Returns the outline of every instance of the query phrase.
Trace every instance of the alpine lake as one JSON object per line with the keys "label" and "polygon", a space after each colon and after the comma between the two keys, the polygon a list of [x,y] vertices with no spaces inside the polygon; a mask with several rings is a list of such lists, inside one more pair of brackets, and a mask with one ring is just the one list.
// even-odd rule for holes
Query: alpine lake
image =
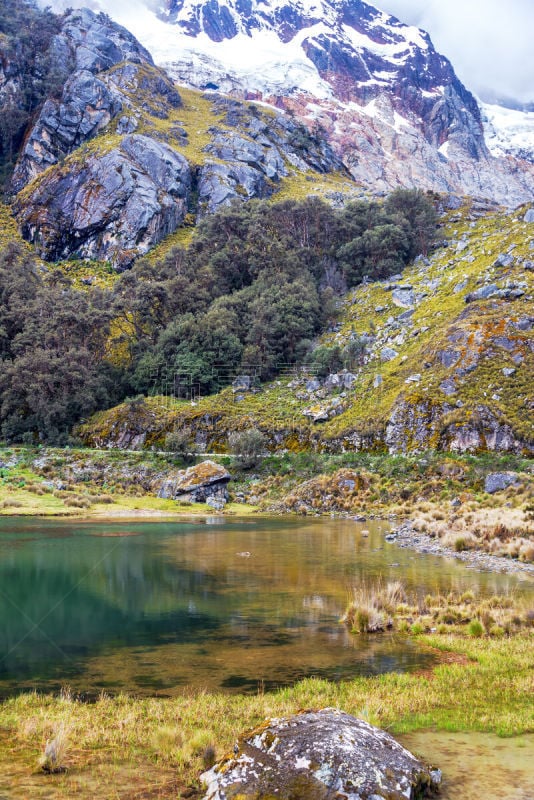
{"label": "alpine lake", "polygon": [[11,518],[0,521],[0,697],[30,690],[58,692],[64,686],[89,699],[101,692],[167,696],[195,688],[243,694],[269,690],[312,676],[338,681],[361,675],[429,669],[437,656],[418,646],[416,640],[392,634],[354,636],[340,621],[354,585],[377,580],[399,580],[422,594],[477,588],[481,596],[509,592],[534,592],[534,582],[514,576],[477,572],[451,559],[416,553],[384,540],[390,526],[385,522],[360,523],[350,520],[277,518],[235,519],[218,516],[166,522],[68,521]]}
{"label": "alpine lake", "polygon": [[[364,636],[352,635],[340,621],[354,586],[364,582],[398,580],[422,594],[474,589],[482,597],[509,592],[534,596],[534,582],[528,576],[479,572],[455,560],[416,552],[385,540],[390,525],[382,521],[359,522],[339,519],[235,518],[213,517],[166,521],[1,519],[0,529],[0,698],[28,691],[57,692],[68,686],[74,695],[90,701],[101,693],[167,697],[197,690],[252,694],[289,686],[309,675],[340,682],[358,675],[424,671],[436,665],[441,655],[418,644],[417,639],[392,633]],[[503,740],[489,734],[424,731],[398,737],[411,750],[441,766],[446,777],[442,798],[483,796],[489,800],[530,800],[534,795],[534,737],[530,735]]]}

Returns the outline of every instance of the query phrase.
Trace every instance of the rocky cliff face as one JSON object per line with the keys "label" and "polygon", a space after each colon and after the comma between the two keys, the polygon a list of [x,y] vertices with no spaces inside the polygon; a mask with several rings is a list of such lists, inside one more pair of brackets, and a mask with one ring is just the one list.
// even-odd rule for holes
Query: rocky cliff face
{"label": "rocky cliff face", "polygon": [[56,169],[14,205],[24,237],[36,244],[44,257],[50,260],[65,258],[74,253],[79,257],[112,260],[118,266],[127,266],[138,253],[144,252],[178,227],[185,217],[191,184],[191,173],[186,159],[167,146],[142,135],[130,135],[124,137],[118,146],[108,152],[89,155],[86,159],[69,162],[66,169]]}
{"label": "rocky cliff face", "polygon": [[[68,77],[60,97],[46,100],[35,123],[26,138],[26,142],[18,161],[13,178],[13,188],[16,193],[39,174],[103,130],[123,110],[124,100],[113,78],[102,74],[124,61],[137,65],[153,65],[151,56],[128,31],[112,23],[103,14],[97,15],[86,9],[67,14],[59,33],[53,38],[47,55],[59,73]],[[175,102],[179,102],[179,96],[175,93]]]}
{"label": "rocky cliff face", "polygon": [[[103,15],[84,9],[67,13],[46,54],[60,73],[68,76],[59,95],[47,98],[27,133],[13,176],[14,209],[24,237],[35,244],[43,258],[51,260],[74,257],[107,260],[122,269],[180,226],[188,212],[202,216],[235,199],[271,196],[291,172],[345,170],[327,143],[309,135],[300,125],[281,114],[263,113],[234,101],[202,100],[207,118],[202,131],[183,128],[185,111],[178,91],[163,71],[154,66],[150,55],[131,34]],[[194,157],[188,161],[184,153],[199,134],[205,138],[203,146],[192,143]],[[198,112],[192,120],[198,126]]]}
{"label": "rocky cliff face", "polygon": [[180,83],[244,98],[258,98],[295,113],[309,126],[320,125],[355,179],[375,190],[384,191],[400,185],[486,197],[511,206],[531,199],[534,193],[534,168],[519,150],[514,160],[499,151],[497,159],[486,148],[478,103],[457,77],[449,61],[436,52],[428,35],[359,0],[299,0],[293,4],[282,0],[168,0],[157,19],[146,3],[142,14],[131,16],[131,24],[157,60]]}

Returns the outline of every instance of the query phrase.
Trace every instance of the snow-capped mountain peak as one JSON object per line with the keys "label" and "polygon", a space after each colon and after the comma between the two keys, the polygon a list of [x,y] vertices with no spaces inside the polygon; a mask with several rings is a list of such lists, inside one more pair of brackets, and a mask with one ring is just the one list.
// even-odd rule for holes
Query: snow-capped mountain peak
{"label": "snow-capped mountain peak", "polygon": [[[486,196],[511,205],[531,199],[534,193],[534,172],[527,163],[518,171],[502,160],[494,160],[486,145],[479,104],[457,77],[450,62],[436,51],[428,34],[360,0],[160,0],[159,7],[149,0],[86,0],[131,30],[177,83],[246,99],[260,100],[289,111],[313,128],[321,128],[356,180],[379,191],[403,185]],[[52,0],[57,9],[69,0]]]}

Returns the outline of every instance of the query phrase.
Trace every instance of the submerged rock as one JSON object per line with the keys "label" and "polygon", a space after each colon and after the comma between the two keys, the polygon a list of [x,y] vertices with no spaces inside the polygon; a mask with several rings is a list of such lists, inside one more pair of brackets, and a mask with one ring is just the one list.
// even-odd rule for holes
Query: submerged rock
{"label": "submerged rock", "polygon": [[441,781],[441,771],[428,768],[387,733],[341,711],[329,708],[318,711],[307,711],[289,718],[272,720],[238,739],[235,756],[228,757],[200,777],[207,787],[204,800],[265,800],[275,797],[281,800],[392,800],[413,800],[435,795]]}

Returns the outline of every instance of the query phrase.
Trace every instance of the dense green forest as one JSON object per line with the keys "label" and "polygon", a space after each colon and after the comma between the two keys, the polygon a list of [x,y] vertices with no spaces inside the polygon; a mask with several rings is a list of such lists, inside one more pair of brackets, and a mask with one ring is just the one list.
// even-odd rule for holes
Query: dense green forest
{"label": "dense green forest", "polygon": [[[201,222],[188,249],[174,248],[161,260],[140,259],[131,270],[119,275],[110,289],[75,289],[62,272],[50,265],[46,268],[24,248],[11,243],[0,254],[0,418],[2,435],[7,441],[38,440],[59,443],[66,441],[73,425],[97,409],[111,406],[128,396],[150,392],[158,375],[188,375],[188,383],[197,383],[203,393],[216,391],[240,372],[252,371],[261,379],[273,378],[284,365],[306,361],[320,371],[337,366],[347,354],[314,350],[314,340],[334,319],[337,298],[362,281],[383,279],[402,269],[417,253],[428,251],[436,231],[436,214],[430,198],[416,190],[397,190],[381,203],[376,201],[350,203],[339,211],[316,199],[275,203],[259,201],[233,204]],[[110,358],[110,340],[122,356]]]}

